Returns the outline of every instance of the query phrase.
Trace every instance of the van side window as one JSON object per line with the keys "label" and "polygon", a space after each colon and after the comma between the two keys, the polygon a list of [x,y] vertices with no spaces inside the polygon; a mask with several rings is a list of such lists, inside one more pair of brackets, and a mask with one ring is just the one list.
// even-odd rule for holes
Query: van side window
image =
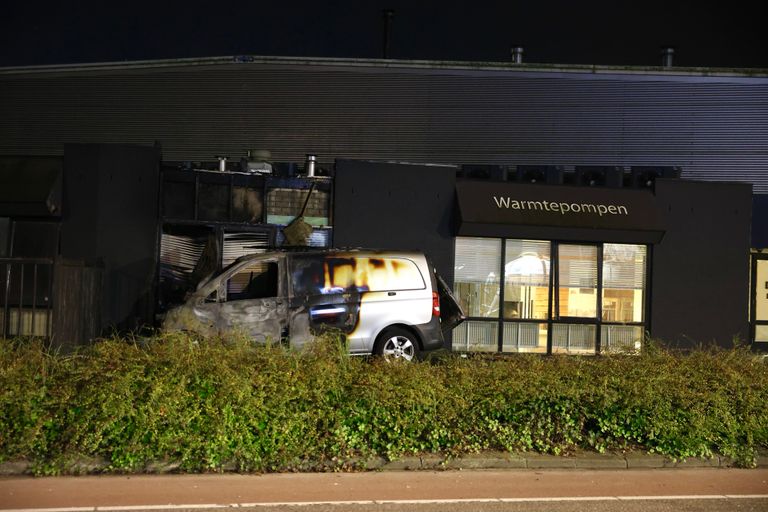
{"label": "van side window", "polygon": [[293,292],[295,296],[304,296],[321,294],[324,287],[324,266],[325,258],[321,256],[303,256],[294,258],[292,277]]}
{"label": "van side window", "polygon": [[337,293],[352,290],[361,292],[370,291],[416,290],[426,288],[423,276],[414,262],[404,258],[374,257],[329,257],[318,257],[296,258],[294,266],[294,271],[292,277],[294,294],[298,296]]}
{"label": "van side window", "polygon": [[227,292],[227,301],[244,300],[276,297],[278,294],[278,262],[257,262],[241,269],[228,280],[226,288]]}
{"label": "van side window", "polygon": [[423,289],[426,287],[424,279],[415,263],[411,260],[400,258],[371,258],[366,261],[367,273],[367,286],[370,291],[412,290]]}

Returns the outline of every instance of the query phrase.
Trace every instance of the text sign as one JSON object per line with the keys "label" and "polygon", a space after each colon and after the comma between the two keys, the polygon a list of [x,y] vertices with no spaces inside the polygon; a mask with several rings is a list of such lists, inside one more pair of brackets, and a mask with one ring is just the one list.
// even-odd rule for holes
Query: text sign
{"label": "text sign", "polygon": [[463,181],[456,184],[459,212],[462,223],[483,224],[514,224],[518,225],[653,231],[663,230],[654,195],[650,190],[557,186],[508,183]]}

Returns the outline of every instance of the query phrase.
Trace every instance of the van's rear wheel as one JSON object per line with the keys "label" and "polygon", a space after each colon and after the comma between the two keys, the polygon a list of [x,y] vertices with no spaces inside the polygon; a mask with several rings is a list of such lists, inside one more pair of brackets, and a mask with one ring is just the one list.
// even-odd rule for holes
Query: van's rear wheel
{"label": "van's rear wheel", "polygon": [[411,361],[419,355],[418,341],[412,333],[402,328],[392,327],[384,331],[379,337],[374,346],[373,354],[383,357],[388,360],[398,360]]}

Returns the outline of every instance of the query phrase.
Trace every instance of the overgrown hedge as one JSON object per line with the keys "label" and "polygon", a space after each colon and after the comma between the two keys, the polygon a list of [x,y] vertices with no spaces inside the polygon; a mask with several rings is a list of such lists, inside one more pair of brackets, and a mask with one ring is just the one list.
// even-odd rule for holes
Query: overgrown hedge
{"label": "overgrown hedge", "polygon": [[571,357],[566,356],[460,357],[454,354],[415,364],[396,364],[346,356],[338,341],[329,337],[301,355],[278,347],[254,347],[241,339],[207,340],[172,334],[141,343],[117,339],[101,341],[77,355],[57,355],[30,341],[0,341],[0,462],[27,460],[39,475],[66,471],[72,461],[85,456],[107,459],[113,471],[142,471],[153,461],[175,461],[183,471],[221,470],[272,471],[353,467],[356,461],[379,455],[391,460],[406,454],[437,452],[451,455],[488,450],[531,451],[564,455],[577,449],[608,450],[643,449],[677,458],[723,454],[746,466],[754,464],[756,449],[768,447],[768,365],[744,349],[704,350],[677,356],[651,345],[639,356]]}

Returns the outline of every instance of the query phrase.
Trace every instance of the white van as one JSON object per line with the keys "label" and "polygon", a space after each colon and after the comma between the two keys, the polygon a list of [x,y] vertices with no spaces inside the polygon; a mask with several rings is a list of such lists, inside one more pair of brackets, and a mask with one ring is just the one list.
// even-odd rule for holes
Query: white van
{"label": "white van", "polygon": [[351,354],[373,354],[412,360],[419,352],[443,348],[443,335],[464,319],[463,312],[448,287],[422,252],[409,252],[352,250],[323,250],[300,252],[271,252],[242,257],[219,274],[204,281],[184,305],[168,312],[163,324],[164,330],[185,330],[207,335],[215,335],[234,330],[242,331],[257,341],[288,340],[291,346],[300,347],[318,334],[331,328],[342,332],[346,336]]}

